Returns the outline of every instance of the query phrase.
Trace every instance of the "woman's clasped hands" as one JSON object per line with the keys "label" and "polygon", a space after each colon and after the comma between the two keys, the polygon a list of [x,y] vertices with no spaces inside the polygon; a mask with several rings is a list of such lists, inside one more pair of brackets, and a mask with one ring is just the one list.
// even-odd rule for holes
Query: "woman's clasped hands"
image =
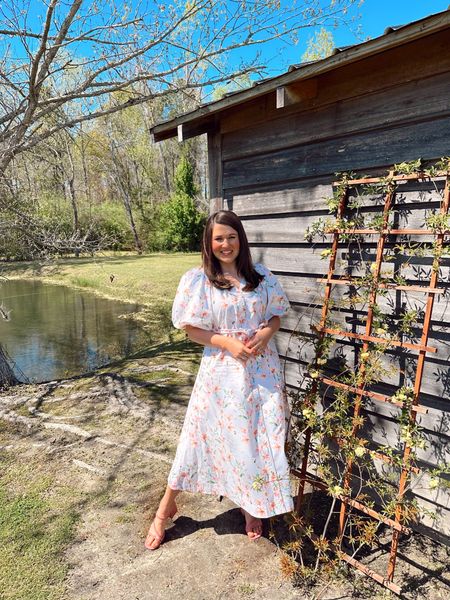
{"label": "woman's clasped hands", "polygon": [[274,334],[274,330],[269,326],[258,329],[254,335],[247,344],[248,348],[252,350],[254,355],[262,354],[265,351],[270,340]]}
{"label": "woman's clasped hands", "polygon": [[255,353],[252,348],[251,348],[239,339],[233,338],[226,338],[226,343],[224,347],[232,356],[234,358],[244,365],[247,363],[248,359],[252,357]]}

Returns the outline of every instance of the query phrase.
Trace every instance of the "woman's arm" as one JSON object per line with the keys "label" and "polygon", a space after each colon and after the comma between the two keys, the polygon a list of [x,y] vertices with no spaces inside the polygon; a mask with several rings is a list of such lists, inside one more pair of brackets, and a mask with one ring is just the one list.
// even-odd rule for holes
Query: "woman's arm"
{"label": "woman's arm", "polygon": [[273,336],[279,329],[281,324],[280,317],[274,315],[268,322],[266,326],[258,330],[253,337],[248,343],[248,348],[251,348],[254,352],[256,354],[263,352],[266,348],[270,340]]}
{"label": "woman's arm", "polygon": [[222,350],[227,350],[232,356],[243,364],[254,354],[253,350],[238,339],[221,335],[214,332],[187,325],[185,330],[190,340],[205,346],[216,347]]}

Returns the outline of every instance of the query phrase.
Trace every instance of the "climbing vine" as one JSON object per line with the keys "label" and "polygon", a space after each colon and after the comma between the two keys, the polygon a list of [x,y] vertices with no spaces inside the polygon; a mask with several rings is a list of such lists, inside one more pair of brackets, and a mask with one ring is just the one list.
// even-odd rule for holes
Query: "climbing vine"
{"label": "climbing vine", "polygon": [[[348,285],[335,285],[331,296],[313,302],[304,314],[310,315],[309,328],[305,328],[304,315],[290,342],[298,347],[298,361],[305,367],[297,390],[289,392],[293,418],[288,452],[292,465],[299,465],[304,455],[306,439],[309,453],[307,482],[314,482],[314,492],[308,494],[300,512],[288,516],[289,539],[283,546],[282,569],[286,574],[312,582],[320,572],[334,570],[342,553],[354,558],[379,543],[389,522],[401,511],[401,523],[406,526],[417,521],[425,511],[415,499],[411,489],[421,487],[434,492],[441,487],[449,487],[450,468],[444,462],[431,466],[422,458],[431,441],[415,416],[418,393],[414,388],[414,344],[419,344],[425,313],[425,303],[414,301],[404,293],[406,288],[419,288],[411,283],[423,283],[442,268],[442,258],[450,256],[450,246],[445,236],[437,243],[436,234],[450,234],[450,215],[438,212],[436,197],[442,200],[445,178],[450,172],[450,157],[444,157],[432,165],[424,166],[420,160],[395,165],[385,177],[378,178],[350,173],[340,174],[332,196],[325,198],[330,216],[320,218],[306,229],[305,240],[317,246],[322,260],[335,259],[339,279],[347,280]],[[417,241],[400,225],[407,222],[411,212],[404,201],[393,203],[387,211],[381,211],[387,194],[401,196],[403,183],[408,183],[407,175],[428,183],[432,199],[423,220],[415,229],[427,229],[431,234]],[[376,434],[377,400],[389,396],[386,407],[395,413],[388,420],[392,431]],[[347,504],[342,528],[337,525],[340,507],[349,497],[369,509],[364,513]],[[373,260],[373,242],[381,233],[387,236],[382,256]],[[350,339],[342,340],[332,332],[344,331],[343,321],[351,326]],[[409,472],[406,487],[400,496],[398,490],[399,474]],[[366,325],[370,313],[371,335],[359,337],[356,332]],[[339,233],[339,245],[335,249],[329,244],[330,235]],[[371,518],[370,509],[377,510],[382,519]],[[345,216],[340,208],[347,192]],[[317,314],[325,302],[327,306],[325,313]],[[357,402],[361,403],[361,410],[354,410]]]}

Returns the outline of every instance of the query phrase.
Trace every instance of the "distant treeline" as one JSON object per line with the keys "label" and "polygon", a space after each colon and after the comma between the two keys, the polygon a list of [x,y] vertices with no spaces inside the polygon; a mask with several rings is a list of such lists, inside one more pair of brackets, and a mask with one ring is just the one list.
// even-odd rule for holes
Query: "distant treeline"
{"label": "distant treeline", "polygon": [[0,257],[7,260],[25,260],[41,255],[61,255],[99,249],[148,251],[163,250],[197,250],[206,211],[206,151],[204,142],[200,137],[181,145],[172,140],[157,144],[152,143],[149,131],[153,124],[192,107],[174,94],[171,98],[132,107],[104,117],[75,130],[65,129],[14,159],[8,170],[7,184],[1,191],[8,207],[0,212]]}

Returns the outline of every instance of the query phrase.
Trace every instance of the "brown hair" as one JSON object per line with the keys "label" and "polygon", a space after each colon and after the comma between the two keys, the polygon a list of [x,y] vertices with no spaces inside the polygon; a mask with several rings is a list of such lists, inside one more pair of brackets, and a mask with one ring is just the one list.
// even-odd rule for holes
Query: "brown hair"
{"label": "brown hair", "polygon": [[203,269],[205,273],[214,286],[220,289],[229,289],[234,286],[223,276],[219,260],[215,257],[212,251],[212,232],[215,224],[219,224],[228,226],[232,228],[238,233],[240,248],[236,263],[238,274],[246,280],[246,284],[243,289],[245,291],[251,291],[258,287],[264,276],[257,272],[254,267],[246,234],[242,224],[239,218],[233,211],[221,210],[212,214],[208,219],[203,233],[202,256]]}

